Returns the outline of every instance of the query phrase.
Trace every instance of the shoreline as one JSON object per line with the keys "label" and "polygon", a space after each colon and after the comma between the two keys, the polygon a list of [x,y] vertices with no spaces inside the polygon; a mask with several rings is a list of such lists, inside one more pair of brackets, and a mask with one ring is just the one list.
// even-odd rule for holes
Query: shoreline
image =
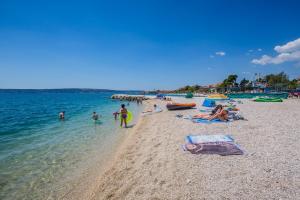
{"label": "shoreline", "polygon": [[[124,129],[126,128],[121,128],[117,131],[121,132],[122,136],[118,138],[117,142],[114,146],[110,151],[110,152],[103,156],[103,160],[107,163],[96,163],[99,165],[93,167],[87,171],[85,171],[84,176],[88,176],[91,178],[83,178],[79,181],[75,181],[78,183],[70,189],[70,190],[60,197],[60,199],[80,200],[85,199],[91,199],[97,189],[99,178],[103,177],[104,173],[110,169],[115,161],[118,159],[120,153],[127,143],[133,132],[136,132],[136,128],[142,124],[141,120],[143,120],[142,112],[148,105],[150,100],[146,100],[146,102],[144,101],[142,105],[139,105],[143,107],[138,111],[136,120],[134,120],[134,126],[130,128]],[[83,177],[82,173],[80,177]],[[116,122],[119,124],[119,121]]]}
{"label": "shoreline", "polygon": [[[160,113],[142,117],[138,123],[133,129],[129,130],[129,134],[123,142],[114,157],[106,167],[102,174],[92,186],[94,190],[87,195],[85,199],[91,199],[95,200],[102,199],[227,199],[294,199],[299,196],[300,180],[300,152],[295,149],[300,145],[299,134],[300,109],[298,100],[287,100],[283,103],[257,103],[246,100],[241,100],[245,103],[238,105],[248,121],[237,121],[230,123],[207,125],[195,124],[183,119],[176,119],[174,115],[178,113],[185,114],[197,113],[197,110],[187,110],[175,112],[164,111]],[[247,153],[241,156],[195,155],[182,151],[180,145],[184,143],[184,137],[188,134],[223,134],[231,134]],[[164,102],[151,100],[148,105],[155,102],[164,109]],[[201,102],[201,98],[189,100],[180,97],[179,101],[194,101]],[[276,117],[279,111],[282,118]]]}

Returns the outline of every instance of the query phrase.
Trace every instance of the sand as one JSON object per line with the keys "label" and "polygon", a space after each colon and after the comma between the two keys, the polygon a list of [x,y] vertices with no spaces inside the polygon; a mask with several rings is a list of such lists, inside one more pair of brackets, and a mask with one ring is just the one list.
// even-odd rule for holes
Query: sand
{"label": "sand", "polygon": [[[188,120],[175,118],[176,114],[190,115],[198,113],[198,110],[169,111],[165,109],[165,102],[157,100],[148,100],[148,106],[152,106],[154,102],[158,104],[165,110],[163,112],[142,117],[136,126],[127,131],[128,136],[119,149],[115,157],[105,171],[91,187],[95,190],[89,194],[89,199],[97,200],[106,199],[181,199],[294,199],[300,199],[300,99],[290,99],[280,103],[260,103],[243,100],[243,104],[238,105],[247,121],[236,121],[229,123],[207,124],[195,124]],[[184,137],[189,134],[229,134],[233,136],[238,144],[246,151],[245,155],[226,156],[212,155],[194,155],[181,149],[181,144],[184,144]],[[175,99],[181,102],[197,102],[200,106],[203,98],[184,99]]]}

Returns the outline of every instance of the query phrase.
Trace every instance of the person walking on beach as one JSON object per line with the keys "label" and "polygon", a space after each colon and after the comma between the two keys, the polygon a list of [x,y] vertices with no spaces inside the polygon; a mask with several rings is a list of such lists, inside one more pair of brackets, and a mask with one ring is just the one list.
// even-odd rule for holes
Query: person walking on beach
{"label": "person walking on beach", "polygon": [[121,122],[120,126],[122,127],[123,125],[123,121],[125,125],[125,128],[127,128],[127,116],[128,112],[126,108],[125,109],[125,104],[122,104],[121,107],[120,111],[121,117]]}
{"label": "person walking on beach", "polygon": [[92,115],[92,119],[96,121],[99,119],[99,115],[94,111]]}
{"label": "person walking on beach", "polygon": [[60,120],[64,120],[65,118],[65,111],[63,111],[59,113],[59,118]]}

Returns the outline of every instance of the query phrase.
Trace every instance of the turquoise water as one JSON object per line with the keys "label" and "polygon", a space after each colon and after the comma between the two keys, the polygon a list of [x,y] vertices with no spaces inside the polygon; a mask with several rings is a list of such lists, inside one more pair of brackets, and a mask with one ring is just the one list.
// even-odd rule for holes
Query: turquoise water
{"label": "turquoise water", "polygon": [[[81,172],[88,169],[94,165],[98,165],[104,162],[104,155],[111,151],[115,146],[124,133],[119,126],[119,122],[114,120],[112,113],[118,110],[121,102],[110,99],[112,92],[60,92],[38,91],[0,91],[0,199],[56,199],[65,194],[68,190],[72,189],[72,184],[76,186],[76,179]],[[141,107],[132,102],[127,108],[136,116],[141,109]],[[103,116],[100,123],[94,123],[91,119],[91,115],[94,110]],[[66,111],[66,119],[63,121],[58,120],[58,113],[63,110]]]}

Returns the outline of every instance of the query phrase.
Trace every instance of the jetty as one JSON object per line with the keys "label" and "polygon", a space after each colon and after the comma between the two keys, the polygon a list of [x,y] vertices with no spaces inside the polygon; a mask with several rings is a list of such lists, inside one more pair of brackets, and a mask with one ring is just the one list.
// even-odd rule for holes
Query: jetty
{"label": "jetty", "polygon": [[148,100],[151,98],[144,96],[146,95],[136,95],[120,94],[115,94],[111,96],[111,99],[125,100],[129,101],[144,100]]}

